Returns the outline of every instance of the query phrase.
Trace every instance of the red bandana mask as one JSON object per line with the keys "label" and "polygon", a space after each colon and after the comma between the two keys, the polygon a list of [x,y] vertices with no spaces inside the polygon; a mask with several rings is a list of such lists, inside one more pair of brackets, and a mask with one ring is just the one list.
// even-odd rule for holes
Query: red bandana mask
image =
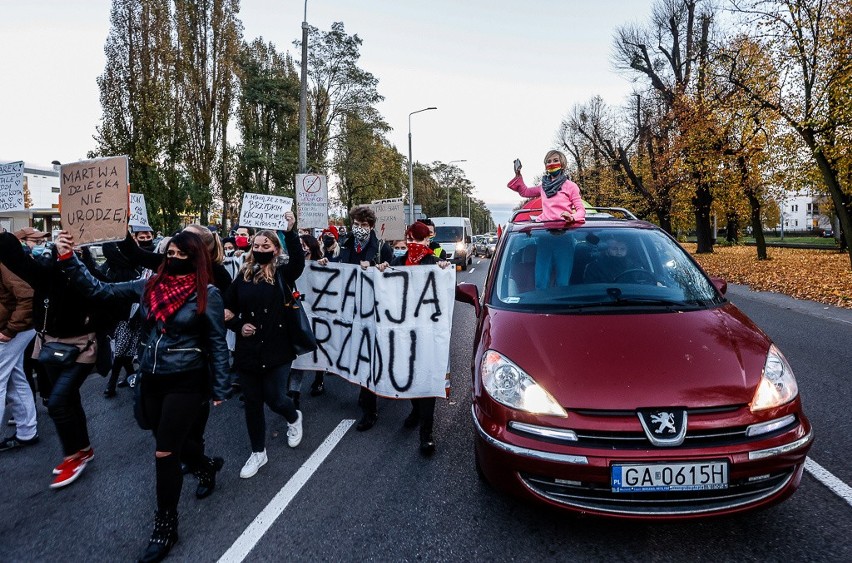
{"label": "red bandana mask", "polygon": [[417,243],[408,243],[407,248],[407,255],[406,264],[407,266],[418,265],[423,258],[428,255],[434,253],[428,246]]}

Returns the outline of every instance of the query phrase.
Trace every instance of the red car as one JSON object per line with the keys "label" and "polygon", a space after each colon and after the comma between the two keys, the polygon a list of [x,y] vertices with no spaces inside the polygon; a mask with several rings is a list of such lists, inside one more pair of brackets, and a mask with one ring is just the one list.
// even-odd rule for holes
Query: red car
{"label": "red car", "polygon": [[475,306],[478,319],[472,363],[476,466],[481,476],[497,487],[533,501],[582,513],[623,518],[689,518],[743,511],[778,503],[792,494],[799,484],[814,434],[801,406],[796,380],[784,356],[749,318],[724,298],[726,282],[709,278],[670,235],[622,210],[590,210],[585,225],[529,222],[528,211],[521,211],[501,237],[480,298],[475,284],[458,284],[456,298]]}

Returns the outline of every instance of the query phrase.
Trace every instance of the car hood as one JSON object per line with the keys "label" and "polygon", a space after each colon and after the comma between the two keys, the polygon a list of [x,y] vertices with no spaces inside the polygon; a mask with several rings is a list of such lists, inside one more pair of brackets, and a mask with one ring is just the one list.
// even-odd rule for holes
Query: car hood
{"label": "car hood", "polygon": [[595,315],[573,314],[533,314],[486,308],[483,326],[483,347],[498,351],[522,368],[554,396],[559,403],[568,409],[632,410],[645,407],[678,406],[693,408],[747,404],[753,398],[771,342],[743,313],[729,302],[720,307],[698,311]]}

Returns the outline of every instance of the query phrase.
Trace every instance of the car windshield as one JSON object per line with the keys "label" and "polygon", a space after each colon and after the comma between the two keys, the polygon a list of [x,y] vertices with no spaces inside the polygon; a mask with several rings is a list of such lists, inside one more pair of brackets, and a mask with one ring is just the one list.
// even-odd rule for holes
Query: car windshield
{"label": "car windshield", "polygon": [[464,228],[461,226],[435,226],[435,235],[434,240],[437,242],[458,242],[463,240],[464,236]]}
{"label": "car windshield", "polygon": [[497,237],[490,237],[487,242],[489,243],[487,244],[496,244],[497,242]]}
{"label": "car windshield", "polygon": [[536,229],[508,233],[489,300],[490,304],[503,308],[557,312],[598,312],[604,309],[622,311],[628,308],[678,310],[703,308],[722,302],[711,282],[680,247],[663,232],[651,229],[603,228],[583,229]]}

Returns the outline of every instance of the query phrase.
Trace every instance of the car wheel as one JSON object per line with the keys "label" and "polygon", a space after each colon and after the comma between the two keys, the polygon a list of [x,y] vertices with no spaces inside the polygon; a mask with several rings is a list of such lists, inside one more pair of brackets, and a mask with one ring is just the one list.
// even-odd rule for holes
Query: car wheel
{"label": "car wheel", "polygon": [[466,272],[468,263],[466,259],[461,263],[461,270]]}

